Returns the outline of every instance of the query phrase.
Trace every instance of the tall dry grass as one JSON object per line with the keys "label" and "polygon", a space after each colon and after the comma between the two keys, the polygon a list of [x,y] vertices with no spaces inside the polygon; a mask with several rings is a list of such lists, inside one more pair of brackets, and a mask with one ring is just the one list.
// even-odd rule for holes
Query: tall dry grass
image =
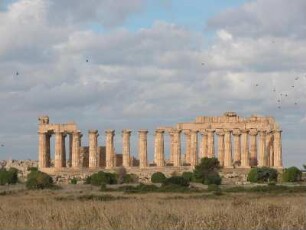
{"label": "tall dry grass", "polygon": [[282,195],[234,194],[228,194],[220,196],[213,196],[206,194],[137,194],[125,195],[121,193],[111,193],[111,196],[127,197],[127,199],[108,201],[81,201],[76,198],[88,194],[100,195],[105,193],[94,191],[81,192],[77,191],[24,191],[17,193],[0,196],[0,229],[7,229],[306,229],[306,194]]}

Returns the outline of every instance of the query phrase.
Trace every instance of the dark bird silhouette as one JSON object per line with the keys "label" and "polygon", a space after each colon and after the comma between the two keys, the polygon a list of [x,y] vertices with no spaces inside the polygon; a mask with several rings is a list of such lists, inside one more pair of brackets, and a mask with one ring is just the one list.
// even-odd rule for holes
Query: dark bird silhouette
{"label": "dark bird silhouette", "polygon": [[291,87],[294,88],[296,86],[292,85]]}
{"label": "dark bird silhouette", "polygon": [[278,109],[281,109],[281,106],[278,106]]}
{"label": "dark bird silhouette", "polygon": [[254,86],[258,87],[260,85],[258,83]]}
{"label": "dark bird silhouette", "polygon": [[1,144],[1,147],[4,147],[4,144]]}
{"label": "dark bird silhouette", "polygon": [[205,65],[204,61],[203,63],[202,61],[201,65]]}
{"label": "dark bird silhouette", "polygon": [[300,77],[296,77],[295,80],[298,80],[299,78]]}
{"label": "dark bird silhouette", "polygon": [[277,100],[277,102],[280,102],[280,100]]}
{"label": "dark bird silhouette", "polygon": [[87,64],[89,61],[87,58],[86,60]]}
{"label": "dark bird silhouette", "polygon": [[299,103],[295,102],[294,104],[297,105]]}
{"label": "dark bird silhouette", "polygon": [[19,74],[19,72],[16,72],[15,75],[18,76]]}

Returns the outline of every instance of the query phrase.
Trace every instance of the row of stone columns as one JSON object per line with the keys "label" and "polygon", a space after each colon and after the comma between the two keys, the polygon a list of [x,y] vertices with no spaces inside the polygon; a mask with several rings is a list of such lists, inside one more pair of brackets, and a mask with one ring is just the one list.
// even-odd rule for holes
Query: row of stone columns
{"label": "row of stone columns", "polygon": [[[282,167],[282,161],[281,130],[274,130],[273,132],[259,131],[255,129],[245,130],[236,129],[232,130],[228,129],[206,129],[201,131],[193,130],[184,130],[183,132],[186,136],[186,144],[185,163],[195,166],[202,157],[215,157],[215,145],[214,134],[218,135],[218,158],[221,166],[228,168],[232,167],[234,162],[240,162],[240,167],[247,168],[251,166],[255,166],[258,161],[258,166],[267,166]],[[77,168],[81,167],[80,154],[82,133],[79,131],[69,133],[69,166],[73,168]],[[183,162],[181,151],[181,130],[173,129],[169,131],[170,139],[170,162],[176,167],[181,166]],[[54,164],[55,168],[61,168],[66,167],[65,141],[66,133],[55,130],[55,157]],[[50,167],[50,134],[46,132],[39,132],[39,167],[43,168]],[[97,139],[99,135],[97,130],[89,130],[89,168],[99,168],[101,159],[98,150],[98,141]],[[155,132],[155,139],[154,162],[157,167],[165,167],[164,136],[164,130],[158,128]],[[114,138],[115,134],[114,130],[106,130],[106,168],[111,168],[115,167],[115,161]],[[139,152],[139,167],[142,168],[148,167],[147,144],[147,130],[139,130],[138,148]],[[132,167],[130,152],[130,142],[131,130],[122,130],[122,165],[125,167]],[[200,151],[198,148],[198,133],[201,133]],[[257,158],[257,140],[256,138],[259,133],[258,148],[258,159]],[[233,149],[232,146],[232,135],[233,137]]]}

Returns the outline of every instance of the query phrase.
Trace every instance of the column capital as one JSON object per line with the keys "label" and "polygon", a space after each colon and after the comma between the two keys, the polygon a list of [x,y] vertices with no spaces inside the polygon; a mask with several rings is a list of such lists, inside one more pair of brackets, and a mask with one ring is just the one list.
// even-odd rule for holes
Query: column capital
{"label": "column capital", "polygon": [[207,131],[204,129],[199,129],[199,133],[203,136],[207,135]]}
{"label": "column capital", "polygon": [[182,130],[178,129],[173,129],[168,133],[171,135],[179,133],[181,133]]}
{"label": "column capital", "polygon": [[191,131],[192,130],[182,130],[182,132],[186,135],[190,135]]}
{"label": "column capital", "polygon": [[249,131],[249,135],[254,136],[256,136],[258,134],[258,130],[256,129],[250,129]]}
{"label": "column capital", "polygon": [[105,134],[110,135],[110,134],[113,135],[115,134],[115,130],[111,129],[107,129],[105,132]]}
{"label": "column capital", "polygon": [[248,134],[249,132],[249,130],[247,129],[242,129],[240,130],[242,134]]}
{"label": "column capital", "polygon": [[225,134],[224,129],[216,129],[216,131],[215,131],[218,136],[224,136]]}
{"label": "column capital", "polygon": [[223,129],[224,133],[226,134],[227,133],[231,133],[233,131],[230,129]]}
{"label": "column capital", "polygon": [[157,129],[156,128],[155,133],[164,133],[166,131],[163,129]]}
{"label": "column capital", "polygon": [[283,131],[279,129],[276,129],[271,131],[274,133],[281,133]]}
{"label": "column capital", "polygon": [[260,136],[263,136],[267,134],[267,131],[265,130],[260,130],[259,133]]}
{"label": "column capital", "polygon": [[233,129],[232,135],[233,134],[235,136],[240,136],[242,132],[240,129]]}
{"label": "column capital", "polygon": [[123,129],[122,132],[122,134],[131,134],[132,130],[127,129]]}
{"label": "column capital", "polygon": [[206,129],[206,132],[211,133],[213,133],[217,130],[215,129]]}
{"label": "column capital", "polygon": [[141,134],[147,134],[148,132],[148,130],[146,129],[142,129],[138,130],[138,133]]}
{"label": "column capital", "polygon": [[94,130],[92,129],[87,131],[89,132],[87,133],[93,134],[97,134],[98,132],[98,130]]}

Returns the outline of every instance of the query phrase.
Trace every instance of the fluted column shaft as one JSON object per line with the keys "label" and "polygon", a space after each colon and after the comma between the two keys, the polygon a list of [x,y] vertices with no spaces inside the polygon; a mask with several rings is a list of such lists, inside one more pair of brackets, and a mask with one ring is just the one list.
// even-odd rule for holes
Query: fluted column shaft
{"label": "fluted column shaft", "polygon": [[267,132],[266,141],[266,149],[268,158],[267,163],[269,167],[273,167],[274,166],[273,147],[273,133],[271,132]]}
{"label": "fluted column shaft", "polygon": [[218,137],[218,158],[220,166],[223,167],[224,165],[224,131],[222,130],[217,130],[216,133]]}
{"label": "fluted column shaft", "polygon": [[106,168],[109,169],[113,168],[115,165],[114,166],[115,158],[114,142],[114,138],[115,132],[114,130],[107,130],[105,131],[106,137]]}
{"label": "fluted column shaft", "polygon": [[241,138],[240,140],[241,136],[241,131],[239,129],[235,129],[233,130],[234,144],[234,162],[236,163],[240,162],[241,165]]}
{"label": "fluted column shaft", "polygon": [[72,168],[77,168],[81,167],[80,162],[80,156],[81,138],[81,133],[78,131],[72,133],[72,153],[71,164]]}
{"label": "fluted column shaft", "polygon": [[198,161],[198,131],[194,130],[191,130],[190,136],[191,140],[190,151],[190,162],[191,166],[193,166],[197,165]]}
{"label": "fluted column shaft", "polygon": [[154,162],[155,162],[157,167],[163,167],[165,166],[164,153],[164,130],[159,130],[158,128],[155,132],[155,147],[154,158]]}
{"label": "fluted column shaft", "polygon": [[71,167],[72,167],[72,152],[73,138],[71,133],[68,134],[69,138],[69,155],[68,166]]}
{"label": "fluted column shaft", "polygon": [[225,168],[229,168],[232,167],[232,156],[231,139],[231,132],[232,131],[224,129],[226,130],[223,131],[225,132],[224,139],[224,166]]}
{"label": "fluted column shaft", "polygon": [[173,166],[177,167],[181,166],[181,139],[180,135],[181,131],[176,129],[174,130],[172,130],[171,134],[172,134],[173,152]]}
{"label": "fluted column shaft", "polygon": [[256,139],[258,132],[256,129],[250,129],[249,133],[250,137],[250,165],[252,166],[256,166],[257,164],[257,143]]}
{"label": "fluted column shaft", "polygon": [[248,168],[250,167],[249,156],[249,152],[248,135],[248,130],[241,130],[241,162],[241,168]]}
{"label": "fluted column shaft", "polygon": [[62,138],[63,139],[62,142],[62,167],[66,167],[66,150],[65,139],[67,135],[66,133],[63,133]]}
{"label": "fluted column shaft", "polygon": [[99,135],[97,130],[89,130],[89,168],[98,168],[99,166],[99,162],[98,145],[97,138]]}
{"label": "fluted column shaft", "polygon": [[283,168],[282,157],[282,150],[281,133],[283,131],[279,130],[274,130],[273,136],[274,138],[274,167],[279,168]]}
{"label": "fluted column shaft", "polygon": [[189,164],[190,162],[190,154],[191,142],[191,138],[190,134],[191,136],[190,130],[188,130],[184,131],[184,132],[186,140],[186,147],[185,158],[185,162]]}
{"label": "fluted column shaft", "polygon": [[266,131],[263,131],[263,130],[259,132],[259,137],[260,135],[259,142],[259,153],[258,166],[260,167],[267,166],[267,159],[266,142]]}
{"label": "fluted column shaft", "polygon": [[46,132],[39,132],[39,168],[46,168],[48,163],[47,162],[47,136]]}
{"label": "fluted column shaft", "polygon": [[173,159],[174,149],[173,136],[172,131],[169,132],[170,140],[170,150],[169,159],[169,163],[173,163]]}
{"label": "fluted column shaft", "polygon": [[215,157],[214,144],[214,134],[215,130],[211,129],[207,129],[206,132],[207,130],[208,137],[207,144],[208,142],[207,146],[208,144],[208,148],[207,150],[209,159],[210,158]]}
{"label": "fluted column shaft", "polygon": [[139,141],[138,145],[139,153],[139,166],[140,168],[144,168],[148,166],[147,159],[147,135],[148,131],[146,130],[139,130]]}
{"label": "fluted column shaft", "polygon": [[51,134],[47,134],[46,137],[46,155],[47,153],[46,158],[46,167],[50,167],[51,161],[51,148],[50,144]]}
{"label": "fluted column shaft", "polygon": [[63,149],[63,132],[57,131],[55,131],[55,161],[55,168],[62,168],[63,162],[62,164],[63,157],[62,155],[64,154]]}
{"label": "fluted column shaft", "polygon": [[122,133],[122,149],[123,167],[129,167],[131,166],[130,161],[130,142],[131,130],[123,130]]}
{"label": "fluted column shaft", "polygon": [[200,133],[202,138],[201,139],[200,149],[199,154],[199,159],[201,159],[205,157],[207,157],[207,138],[208,136],[206,132],[204,131],[206,130],[201,130]]}

